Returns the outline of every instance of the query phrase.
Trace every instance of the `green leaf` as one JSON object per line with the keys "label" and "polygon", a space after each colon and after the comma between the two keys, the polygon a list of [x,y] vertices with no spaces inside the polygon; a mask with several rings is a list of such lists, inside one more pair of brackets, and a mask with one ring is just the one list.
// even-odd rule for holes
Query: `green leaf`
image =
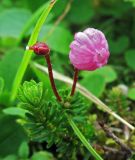
{"label": "green leaf", "polygon": [[[52,35],[51,33],[51,36],[47,37],[47,43],[51,48],[53,50],[57,52],[63,53],[64,54],[68,54],[70,49],[69,46],[71,42],[73,39],[73,37],[69,30],[63,27],[57,26],[59,27],[55,27],[55,29]],[[48,35],[46,34],[52,29],[53,25],[46,25],[46,26],[42,28],[40,35],[40,37],[41,41],[42,39],[46,39],[46,37],[44,38],[44,35]]]}
{"label": "green leaf", "polygon": [[42,151],[35,153],[31,158],[31,160],[53,160],[54,158],[52,154],[46,151]]}
{"label": "green leaf", "polygon": [[1,23],[0,28],[0,37],[11,37],[18,38],[21,32],[21,31],[23,28],[28,19],[30,18],[31,14],[29,11],[30,10],[13,8],[12,9],[4,10],[0,15],[0,25]]}
{"label": "green leaf", "polygon": [[128,50],[125,54],[125,59],[127,64],[131,69],[135,70],[135,49],[130,49],[132,50]]}
{"label": "green leaf", "polygon": [[129,38],[126,36],[122,36],[116,40],[111,40],[109,41],[110,51],[112,54],[121,54],[128,48],[129,44]]}
{"label": "green leaf", "polygon": [[4,86],[4,82],[3,78],[0,77],[0,95],[2,93]]}
{"label": "green leaf", "polygon": [[6,156],[4,159],[0,159],[1,160],[17,160],[18,159],[16,155],[10,155]]}
{"label": "green leaf", "polygon": [[94,11],[92,6],[92,2],[88,0],[85,0],[85,2],[81,0],[74,0],[70,11],[68,17],[68,18],[71,23],[78,24],[83,24],[88,22],[92,19],[94,15]]}
{"label": "green leaf", "polygon": [[17,154],[18,149],[22,141],[26,140],[26,136],[23,129],[16,123],[14,118],[13,117],[5,116],[1,114],[0,117],[0,127],[2,132],[0,132],[0,154],[1,156],[5,156],[11,154]]}
{"label": "green leaf", "polygon": [[96,96],[98,97],[101,96],[101,95],[103,92],[105,88],[105,78],[103,76],[96,74],[92,74],[94,75],[90,75],[86,77],[82,80],[81,81],[82,86],[83,85],[91,92]]}
{"label": "green leaf", "polygon": [[84,78],[90,75],[96,74],[99,75],[103,76],[105,78],[105,82],[108,83],[110,83],[116,80],[117,78],[117,72],[112,68],[114,67],[109,66],[105,66],[101,68],[94,71],[88,73],[86,72],[82,72],[82,76],[84,76]]}
{"label": "green leaf", "polygon": [[3,109],[3,112],[8,115],[12,115],[17,116],[25,117],[26,110],[22,109],[23,108],[14,107],[11,107]]}
{"label": "green leaf", "polygon": [[133,100],[135,100],[135,88],[130,88],[132,89],[129,89],[128,93],[128,97]]}
{"label": "green leaf", "polygon": [[19,49],[15,48],[17,49],[14,49],[8,52],[3,58],[0,62],[0,76],[3,77],[5,84],[5,85],[4,89],[9,91],[10,89],[11,91],[12,84],[15,76],[18,69],[19,64],[20,65],[23,55],[23,50]]}
{"label": "green leaf", "polygon": [[28,158],[29,152],[29,147],[27,142],[25,141],[23,142],[22,143],[19,149],[18,153],[19,157],[24,158],[22,159]]}

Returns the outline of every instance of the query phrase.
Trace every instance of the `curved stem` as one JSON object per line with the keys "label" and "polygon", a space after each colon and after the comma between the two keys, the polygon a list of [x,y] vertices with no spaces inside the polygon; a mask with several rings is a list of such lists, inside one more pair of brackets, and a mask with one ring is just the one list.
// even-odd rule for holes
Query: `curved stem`
{"label": "curved stem", "polygon": [[74,131],[77,136],[83,144],[89,151],[93,156],[96,160],[104,160],[102,158],[94,149],[86,139],[80,131],[76,125],[72,120],[71,118],[68,118],[68,121],[70,125]]}
{"label": "curved stem", "polygon": [[53,75],[51,61],[50,60],[50,56],[48,53],[45,57],[48,67],[48,72],[51,85],[52,89],[54,93],[54,94],[59,102],[61,102],[62,99],[61,98],[59,94],[55,85],[54,79]]}
{"label": "curved stem", "polygon": [[73,83],[71,92],[70,96],[73,96],[75,92],[77,80],[78,80],[78,76],[79,70],[76,68],[75,67],[74,74]]}

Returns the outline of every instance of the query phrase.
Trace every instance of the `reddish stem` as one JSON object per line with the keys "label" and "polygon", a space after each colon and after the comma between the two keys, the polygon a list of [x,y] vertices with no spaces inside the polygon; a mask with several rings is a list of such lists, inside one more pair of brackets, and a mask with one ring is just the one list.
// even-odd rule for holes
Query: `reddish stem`
{"label": "reddish stem", "polygon": [[62,100],[59,94],[55,85],[54,79],[53,76],[52,67],[50,59],[50,55],[48,53],[46,56],[45,54],[45,58],[48,66],[48,72],[51,84],[52,89],[56,97],[59,102],[62,101]]}
{"label": "reddish stem", "polygon": [[73,96],[75,92],[77,80],[78,80],[78,75],[79,71],[76,67],[74,70],[74,76],[72,88],[70,96]]}

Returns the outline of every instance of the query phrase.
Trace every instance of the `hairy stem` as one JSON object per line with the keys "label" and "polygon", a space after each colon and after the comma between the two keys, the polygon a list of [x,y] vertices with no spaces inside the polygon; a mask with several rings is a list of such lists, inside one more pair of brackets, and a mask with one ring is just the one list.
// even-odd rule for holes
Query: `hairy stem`
{"label": "hairy stem", "polygon": [[78,80],[78,76],[79,70],[75,68],[74,75],[73,83],[71,92],[70,96],[73,96],[75,92],[77,80]]}
{"label": "hairy stem", "polygon": [[96,160],[103,160],[101,157],[94,149],[86,139],[80,131],[76,125],[72,120],[72,119],[68,117],[68,121],[70,125],[74,131],[77,136],[83,144],[89,151],[93,156]]}
{"label": "hairy stem", "polygon": [[48,72],[51,85],[52,89],[54,93],[54,94],[59,102],[61,102],[62,99],[61,98],[58,92],[55,84],[53,75],[51,61],[50,60],[50,56],[48,53],[45,57],[48,67]]}

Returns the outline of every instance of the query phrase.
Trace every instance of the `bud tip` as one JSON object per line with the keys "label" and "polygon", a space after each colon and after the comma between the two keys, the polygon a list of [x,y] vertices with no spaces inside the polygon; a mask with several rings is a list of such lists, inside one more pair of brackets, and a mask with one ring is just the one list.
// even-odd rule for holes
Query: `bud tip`
{"label": "bud tip", "polygon": [[26,50],[29,50],[29,46],[26,46]]}

